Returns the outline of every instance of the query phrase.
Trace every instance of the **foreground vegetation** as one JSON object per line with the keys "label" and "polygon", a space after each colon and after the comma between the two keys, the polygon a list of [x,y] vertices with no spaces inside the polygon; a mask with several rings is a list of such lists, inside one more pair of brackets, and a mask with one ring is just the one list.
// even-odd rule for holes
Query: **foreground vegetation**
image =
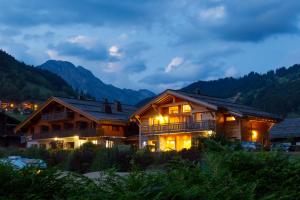
{"label": "foreground vegetation", "polygon": [[[247,152],[226,147],[215,141],[208,141],[200,148],[179,153],[153,154],[147,151],[139,151],[132,154],[133,156],[129,162],[131,172],[129,176],[121,177],[115,174],[115,169],[108,169],[104,178],[98,181],[93,181],[77,173],[62,173],[60,170],[53,168],[39,172],[33,169],[27,169],[19,171],[14,170],[7,166],[0,166],[0,199],[97,199],[167,199],[205,199],[209,200],[220,199],[228,199],[245,200],[258,199],[262,200],[281,199],[281,200],[300,199],[300,160],[295,158],[291,158],[279,152]],[[153,165],[146,165],[146,161],[151,159],[158,166],[160,170],[153,171],[143,170]],[[100,158],[99,152],[96,157]],[[122,162],[122,155],[119,161]]]}

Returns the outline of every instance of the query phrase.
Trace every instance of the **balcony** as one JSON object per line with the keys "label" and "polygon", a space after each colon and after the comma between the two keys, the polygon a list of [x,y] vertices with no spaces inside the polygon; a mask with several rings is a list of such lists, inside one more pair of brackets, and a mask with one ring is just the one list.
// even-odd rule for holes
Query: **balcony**
{"label": "balcony", "polygon": [[71,112],[56,112],[58,113],[45,114],[44,113],[41,117],[42,120],[47,121],[55,121],[67,119],[72,117],[73,115],[73,113]]}
{"label": "balcony", "polygon": [[36,133],[32,135],[32,139],[46,139],[53,138],[58,137],[56,138],[71,137],[77,136],[80,137],[95,137],[104,135],[102,130],[90,129],[81,130],[77,129],[71,129],[73,130],[68,130],[56,131]]}
{"label": "balcony", "polygon": [[142,126],[141,130],[142,134],[153,134],[168,133],[185,132],[200,131],[204,131],[211,130],[215,131],[216,127],[216,121],[214,120],[203,120],[205,121],[193,122],[188,122],[174,123],[158,125],[146,126]]}

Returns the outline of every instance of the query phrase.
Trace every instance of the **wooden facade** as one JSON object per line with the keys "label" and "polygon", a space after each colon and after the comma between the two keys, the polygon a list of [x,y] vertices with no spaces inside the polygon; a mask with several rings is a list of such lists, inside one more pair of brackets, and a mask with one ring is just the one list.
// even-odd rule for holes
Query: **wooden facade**
{"label": "wooden facade", "polygon": [[16,132],[20,134],[25,134],[27,138],[27,146],[36,146],[46,148],[61,148],[68,149],[76,148],[87,142],[91,142],[95,144],[103,145],[107,147],[111,147],[114,145],[125,142],[127,137],[136,134],[138,129],[133,128],[128,119],[129,117],[129,113],[133,111],[133,108],[127,106],[126,109],[122,110],[122,106],[118,101],[114,104],[106,102],[85,101],[81,100],[62,98],[52,97],[36,112],[16,128]]}
{"label": "wooden facade", "polygon": [[[232,140],[259,142],[265,145],[269,145],[269,140],[268,131],[278,119],[270,114],[255,110],[256,112],[251,111],[250,108],[224,100],[205,96],[197,96],[171,90],[167,90],[149,103],[136,111],[132,116],[132,119],[138,122],[140,129],[140,147],[147,145],[154,151],[176,150],[178,151],[186,148],[190,148],[193,143],[193,138],[200,136],[209,137],[215,134],[223,135]],[[245,112],[253,112],[250,114],[245,114]]]}

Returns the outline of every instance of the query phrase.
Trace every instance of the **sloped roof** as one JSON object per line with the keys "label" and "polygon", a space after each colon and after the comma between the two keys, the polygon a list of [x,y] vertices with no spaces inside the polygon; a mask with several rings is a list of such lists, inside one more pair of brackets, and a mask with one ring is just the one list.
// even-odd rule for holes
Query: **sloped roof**
{"label": "sloped roof", "polygon": [[113,103],[109,103],[110,107],[111,105],[112,113],[105,113],[103,105],[104,102],[100,101],[82,100],[74,99],[70,98],[54,97],[72,106],[83,112],[88,114],[98,120],[128,120],[130,115],[137,109],[133,106],[124,104],[120,104],[122,105],[122,112],[118,112],[115,107]]}
{"label": "sloped roof", "polygon": [[50,97],[39,109],[32,114],[25,120],[18,125],[15,129],[15,132],[19,131],[19,130],[27,124],[52,102],[56,102],[65,106],[81,114],[94,121],[121,121],[126,122],[128,121],[130,116],[136,109],[134,106],[127,105],[125,104],[121,104],[122,108],[121,112],[117,111],[114,105],[114,103],[108,103],[111,107],[112,113],[106,113],[104,110],[103,102],[101,101],[81,100],[72,98],[56,97]]}
{"label": "sloped roof", "polygon": [[210,104],[217,106],[218,108],[222,108],[232,112],[238,113],[243,115],[244,116],[262,117],[274,119],[279,120],[282,118],[278,115],[266,112],[253,107],[247,106],[233,102],[229,100],[220,98],[212,97],[207,96],[203,95],[188,93],[180,91],[173,91],[175,92],[203,101],[204,101]]}
{"label": "sloped roof", "polygon": [[169,89],[159,95],[155,98],[153,99],[141,108],[134,114],[136,114],[147,108],[149,105],[155,102],[159,99],[168,94],[177,96],[183,98],[185,98],[189,100],[206,106],[211,108],[215,110],[222,110],[222,109],[232,113],[233,114],[239,115],[245,117],[254,117],[265,118],[275,120],[281,120],[281,117],[278,115],[265,112],[256,108],[251,107],[239,104],[225,99],[213,97],[202,95],[190,93],[185,92],[176,90],[171,90]]}
{"label": "sloped roof", "polygon": [[270,131],[270,139],[281,138],[300,137],[300,118],[295,118],[293,119],[286,119],[279,123],[273,126]]}

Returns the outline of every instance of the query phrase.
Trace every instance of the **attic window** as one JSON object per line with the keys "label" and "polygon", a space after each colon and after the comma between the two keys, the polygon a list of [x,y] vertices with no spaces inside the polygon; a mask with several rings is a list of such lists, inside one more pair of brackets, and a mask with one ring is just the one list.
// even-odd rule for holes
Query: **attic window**
{"label": "attic window", "polygon": [[178,106],[173,106],[169,107],[169,114],[178,114],[179,112]]}
{"label": "attic window", "polygon": [[187,104],[185,105],[183,105],[182,108],[182,112],[185,113],[191,112],[191,106]]}

